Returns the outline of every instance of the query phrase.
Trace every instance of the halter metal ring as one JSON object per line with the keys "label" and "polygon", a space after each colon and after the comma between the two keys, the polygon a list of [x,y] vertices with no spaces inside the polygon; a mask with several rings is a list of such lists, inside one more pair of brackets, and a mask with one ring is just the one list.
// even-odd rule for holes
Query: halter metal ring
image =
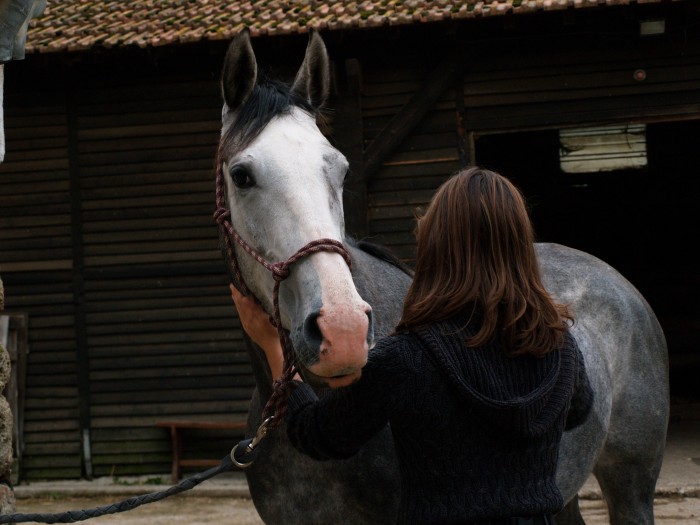
{"label": "halter metal ring", "polygon": [[[273,415],[264,420],[262,424],[259,426],[255,436],[246,446],[246,450],[244,451],[244,455],[251,454],[261,441],[267,434],[270,424],[276,417]],[[246,441],[243,441],[234,446],[230,453],[230,457],[234,465],[240,468],[245,468],[252,464],[254,460],[254,458],[247,462],[240,462],[235,458],[235,454],[239,446]]]}

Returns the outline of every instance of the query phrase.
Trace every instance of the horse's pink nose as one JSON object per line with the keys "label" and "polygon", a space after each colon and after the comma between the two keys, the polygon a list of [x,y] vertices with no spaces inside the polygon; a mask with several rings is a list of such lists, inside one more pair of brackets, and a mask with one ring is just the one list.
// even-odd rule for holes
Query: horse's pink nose
{"label": "horse's pink nose", "polygon": [[306,367],[314,374],[326,378],[355,374],[366,364],[369,348],[373,342],[373,323],[371,307],[363,301],[358,304],[352,305],[345,304],[322,307],[318,314],[308,317],[304,325],[304,335],[310,347],[319,349],[318,361]]}

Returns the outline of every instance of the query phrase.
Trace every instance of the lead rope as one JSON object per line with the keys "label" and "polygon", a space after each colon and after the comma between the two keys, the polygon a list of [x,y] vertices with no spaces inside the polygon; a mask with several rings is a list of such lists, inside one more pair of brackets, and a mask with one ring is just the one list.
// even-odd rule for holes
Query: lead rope
{"label": "lead rope", "polygon": [[234,465],[231,453],[223,458],[218,466],[184,479],[177,484],[163,491],[146,494],[129,498],[120,502],[90,509],[74,510],[51,514],[36,513],[26,514],[22,513],[0,514],[0,523],[23,523],[27,522],[42,523],[71,523],[105,515],[131,510],[144,504],[152,503],[191,489],[197,485],[223,472],[230,470]]}
{"label": "lead rope", "polygon": [[244,295],[251,295],[259,305],[261,303],[247,287],[241,273],[231,240],[235,240],[246,252],[271,272],[275,282],[273,290],[273,304],[274,312],[271,320],[277,329],[283,351],[284,363],[282,375],[273,381],[273,391],[263,410],[262,417],[263,421],[257,430],[255,436],[242,441],[235,446],[228,455],[223,458],[218,466],[184,479],[166,490],[129,498],[120,502],[90,509],[76,510],[50,514],[26,513],[0,514],[0,523],[71,523],[105,515],[131,510],[141,505],[154,502],[191,489],[197,485],[234,467],[245,468],[254,462],[257,451],[256,447],[269,431],[279,426],[284,419],[288,398],[293,388],[293,379],[298,371],[298,365],[288,331],[284,329],[281,322],[279,306],[279,287],[282,281],[289,276],[291,266],[301,258],[322,251],[330,251],[340,254],[351,267],[351,259],[341,242],[331,239],[321,239],[310,242],[301,248],[286,261],[271,264],[261,256],[240,237],[234,229],[230,221],[230,212],[225,206],[223,171],[219,162],[216,177],[216,210],[213,217],[221,229],[226,243],[227,254],[230,261],[234,284]]}

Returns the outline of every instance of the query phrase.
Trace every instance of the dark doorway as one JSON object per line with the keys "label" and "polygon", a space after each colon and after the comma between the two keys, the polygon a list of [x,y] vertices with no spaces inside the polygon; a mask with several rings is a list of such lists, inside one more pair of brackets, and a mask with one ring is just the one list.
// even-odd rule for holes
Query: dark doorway
{"label": "dark doorway", "polygon": [[501,172],[517,183],[527,196],[539,241],[562,243],[595,255],[613,266],[632,282],[648,300],[663,326],[668,343],[671,368],[671,391],[674,396],[696,400],[700,398],[700,353],[695,349],[700,335],[700,268],[695,248],[700,232],[700,120],[647,124],[647,166],[641,169],[575,174],[562,173],[559,162],[559,130],[536,131],[482,136],[476,140],[476,159],[480,165]]}

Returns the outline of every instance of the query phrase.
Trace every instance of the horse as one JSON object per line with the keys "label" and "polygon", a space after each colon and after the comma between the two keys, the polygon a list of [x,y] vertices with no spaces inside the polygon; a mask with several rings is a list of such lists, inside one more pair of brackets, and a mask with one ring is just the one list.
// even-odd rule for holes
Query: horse
{"label": "horse", "polygon": [[[348,160],[327,139],[318,123],[329,92],[329,57],[321,35],[311,29],[304,60],[290,84],[260,76],[249,34],[245,30],[232,39],[225,56],[221,77],[223,105],[217,169],[221,170],[223,199],[234,232],[265,261],[287,261],[299,248],[319,237],[344,245],[347,255],[325,250],[299,258],[278,290],[279,320],[288,333],[302,376],[322,396],[330,389],[348,384],[363,366],[374,341],[390,332],[397,323],[412,273],[380,247],[351,239],[344,231],[342,196],[344,179],[348,176]],[[577,494],[592,473],[596,478],[607,503],[612,525],[652,524],[654,492],[663,457],[669,412],[668,358],[664,334],[650,306],[634,286],[609,264],[585,252],[554,243],[537,243],[536,250],[546,289],[557,301],[571,305],[577,319],[572,330],[580,346],[595,395],[593,410],[583,425],[565,433],[560,447],[557,481],[566,505],[556,518],[560,525],[583,525]],[[386,427],[353,457],[338,461],[314,461],[296,451],[288,441],[283,424],[260,441],[257,459],[245,471],[253,503],[266,525],[325,524],[382,525],[395,522],[398,508],[399,478],[390,430]],[[269,313],[274,311],[275,276],[237,242],[222,252],[226,260],[237,258],[238,277]],[[248,340],[248,350],[256,383],[248,415],[249,436],[261,425],[263,407],[271,394],[272,376],[262,351]]]}

